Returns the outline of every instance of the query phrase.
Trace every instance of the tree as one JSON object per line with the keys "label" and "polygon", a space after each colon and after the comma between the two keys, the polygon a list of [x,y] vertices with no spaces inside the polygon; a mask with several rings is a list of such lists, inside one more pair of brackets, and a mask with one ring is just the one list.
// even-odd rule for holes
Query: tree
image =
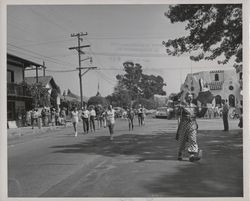
{"label": "tree", "polygon": [[124,63],[123,63],[125,74],[123,75],[117,75],[116,77],[118,81],[118,86],[123,87],[129,91],[130,96],[132,100],[135,100],[137,97],[138,92],[139,94],[139,82],[141,81],[142,77],[142,66],[139,64],[135,64],[132,62],[126,62]]}
{"label": "tree", "polygon": [[143,97],[148,99],[152,97],[152,95],[157,94],[162,95],[166,95],[166,93],[167,92],[163,91],[163,87],[167,85],[166,84],[161,76],[147,75],[143,74],[142,77],[142,79],[139,85],[142,90],[143,88]]}
{"label": "tree", "polygon": [[88,101],[88,106],[91,105],[97,106],[98,105],[102,105],[104,107],[108,106],[109,103],[108,102],[106,98],[99,96],[95,96],[91,97]]}
{"label": "tree", "polygon": [[47,91],[50,90],[46,88],[40,83],[30,84],[30,85],[24,82],[23,84],[27,87],[30,92],[31,96],[32,96],[32,100],[34,107],[45,106],[50,106],[49,96],[50,96],[49,92]]}
{"label": "tree", "polygon": [[167,94],[163,91],[163,87],[167,84],[165,84],[163,79],[161,76],[147,75],[142,73],[142,66],[139,64],[135,64],[132,62],[126,62],[123,64],[124,68],[125,74],[121,75],[120,74],[116,76],[116,77],[118,81],[118,86],[117,84],[119,90],[114,90],[124,92],[123,95],[127,93],[131,97],[131,101],[134,101],[139,99],[140,98],[150,98],[155,94],[159,94],[163,95]]}
{"label": "tree", "polygon": [[171,23],[184,22],[188,22],[184,30],[189,30],[189,35],[174,39],[169,39],[167,42],[163,41],[163,44],[166,48],[166,52],[170,55],[177,56],[186,52],[198,54],[194,56],[194,55],[189,58],[195,61],[199,61],[203,59],[208,60],[213,60],[217,58],[218,64],[226,64],[232,57],[234,60],[234,65],[237,70],[242,68],[242,4],[194,4],[192,5],[180,5],[170,6],[169,11],[164,15],[170,19]]}

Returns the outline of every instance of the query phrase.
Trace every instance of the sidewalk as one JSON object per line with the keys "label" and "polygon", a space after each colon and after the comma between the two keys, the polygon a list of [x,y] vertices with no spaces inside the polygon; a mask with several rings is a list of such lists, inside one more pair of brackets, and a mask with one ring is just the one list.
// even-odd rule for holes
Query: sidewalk
{"label": "sidewalk", "polygon": [[[27,126],[29,127],[23,127],[7,129],[7,133],[8,139],[11,139],[24,136],[34,135],[38,135],[45,134],[45,133],[52,132],[56,130],[60,130],[65,128],[64,126],[55,126],[41,127],[40,129],[36,126],[33,130],[31,126]],[[67,123],[66,128],[69,127],[70,125],[70,123]]]}

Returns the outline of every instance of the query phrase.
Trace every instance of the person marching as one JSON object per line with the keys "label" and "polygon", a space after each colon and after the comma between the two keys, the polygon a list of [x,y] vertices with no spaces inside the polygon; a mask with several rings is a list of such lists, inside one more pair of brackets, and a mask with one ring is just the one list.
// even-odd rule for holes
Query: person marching
{"label": "person marching", "polygon": [[127,117],[129,125],[129,131],[132,130],[133,130],[134,126],[134,124],[133,123],[135,114],[132,107],[130,107],[127,112]]}
{"label": "person marching", "polygon": [[82,117],[83,123],[83,127],[84,133],[88,133],[89,131],[89,120],[90,114],[89,109],[88,111],[86,104],[83,109],[81,117]]}
{"label": "person marching", "polygon": [[93,105],[92,107],[91,105],[90,110],[90,129],[92,133],[94,131],[95,133],[95,122],[96,112]]}
{"label": "person marching", "polygon": [[193,99],[193,95],[189,92],[188,91],[185,97],[185,102],[179,107],[178,112],[180,116],[180,121],[177,132],[176,137],[176,141],[177,139],[179,143],[178,154],[178,160],[182,160],[182,155],[185,148],[187,148],[189,155],[189,161],[192,162],[196,160],[200,160],[201,156],[201,150],[199,150],[197,142],[197,135],[198,125],[196,121],[196,117],[200,117],[204,116],[207,110],[207,108],[202,108],[200,111],[198,108],[195,104],[192,103]]}
{"label": "person marching", "polygon": [[109,128],[110,138],[111,142],[113,139],[114,132],[115,120],[115,111],[116,110],[112,109],[112,105],[110,105],[109,104],[108,109],[106,112],[106,120],[108,128]]}
{"label": "person marching", "polygon": [[224,129],[223,131],[228,131],[229,129],[228,118],[229,106],[226,99],[226,101],[224,100],[222,100],[223,107],[222,112],[223,121]]}
{"label": "person marching", "polygon": [[138,120],[139,126],[142,126],[143,120],[143,107],[142,109],[141,104],[139,104],[138,113]]}
{"label": "person marching", "polygon": [[78,114],[79,114],[76,107],[73,108],[75,109],[71,112],[72,122],[75,134],[75,137],[77,137],[77,125],[79,121],[79,119]]}

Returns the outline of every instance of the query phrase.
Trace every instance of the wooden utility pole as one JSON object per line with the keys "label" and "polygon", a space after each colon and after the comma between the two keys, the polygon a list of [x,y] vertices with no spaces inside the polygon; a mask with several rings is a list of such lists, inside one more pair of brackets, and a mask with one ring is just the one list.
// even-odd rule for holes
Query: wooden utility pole
{"label": "wooden utility pole", "polygon": [[[82,37],[83,36],[87,35],[87,31],[86,33],[84,33],[80,32],[82,33],[77,33],[71,34],[71,37],[77,37],[78,41],[78,46],[74,47],[71,47],[68,49],[73,50],[73,49],[77,50],[78,54],[79,66],[77,69],[79,70],[79,75],[80,89],[81,105],[81,109],[83,106],[83,100],[82,83],[82,76],[88,72],[89,70],[97,68],[98,67],[81,67],[81,62],[85,60],[90,59],[92,62],[92,58],[90,57],[86,59],[83,59],[82,61],[81,56],[82,54],[86,54],[81,50],[83,48],[90,47],[90,45],[85,45],[81,46],[81,41],[83,40]],[[83,74],[82,71],[83,69],[87,69],[86,70]]]}

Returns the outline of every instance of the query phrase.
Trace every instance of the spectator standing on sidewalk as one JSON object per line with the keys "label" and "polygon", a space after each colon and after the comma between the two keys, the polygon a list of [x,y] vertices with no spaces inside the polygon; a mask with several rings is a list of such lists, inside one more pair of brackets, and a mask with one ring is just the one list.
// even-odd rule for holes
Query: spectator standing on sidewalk
{"label": "spectator standing on sidewalk", "polygon": [[94,131],[95,133],[95,121],[96,113],[93,105],[92,107],[91,105],[90,110],[90,129],[92,133]]}
{"label": "spectator standing on sidewalk", "polygon": [[78,118],[79,113],[76,107],[74,107],[74,109],[71,113],[72,122],[74,130],[75,136],[76,138],[77,136],[77,125],[79,121],[79,116]]}
{"label": "spectator standing on sidewalk", "polygon": [[223,106],[222,111],[222,115],[223,119],[224,129],[223,131],[228,131],[229,129],[228,118],[229,106],[227,102],[227,100],[222,100]]}
{"label": "spectator standing on sidewalk", "polygon": [[55,126],[56,120],[56,113],[55,108],[52,108],[51,111],[51,120],[52,126]]}
{"label": "spectator standing on sidewalk", "polygon": [[114,133],[115,119],[115,111],[112,107],[112,105],[110,105],[109,104],[108,109],[106,112],[107,125],[109,129],[110,137],[110,139],[112,142]]}
{"label": "spectator standing on sidewalk", "polygon": [[202,108],[200,111],[198,108],[195,104],[192,103],[193,99],[193,95],[192,94],[188,92],[185,97],[185,102],[180,105],[178,112],[180,116],[180,121],[177,132],[176,137],[179,143],[178,158],[178,160],[182,160],[182,155],[185,148],[187,148],[189,155],[189,160],[192,162],[200,159],[199,153],[201,153],[198,147],[197,140],[197,135],[198,125],[196,121],[196,117],[200,117],[204,116],[207,110],[207,108]]}
{"label": "spectator standing on sidewalk", "polygon": [[36,122],[37,127],[38,125],[38,118],[39,114],[38,113],[38,108],[37,110],[36,108],[32,110],[31,115],[31,121],[32,129],[34,129],[34,122]]}
{"label": "spectator standing on sidewalk", "polygon": [[88,110],[86,105],[85,105],[82,111],[82,113],[81,117],[83,121],[83,127],[84,133],[88,133],[89,131],[89,122],[90,114],[89,110]]}

